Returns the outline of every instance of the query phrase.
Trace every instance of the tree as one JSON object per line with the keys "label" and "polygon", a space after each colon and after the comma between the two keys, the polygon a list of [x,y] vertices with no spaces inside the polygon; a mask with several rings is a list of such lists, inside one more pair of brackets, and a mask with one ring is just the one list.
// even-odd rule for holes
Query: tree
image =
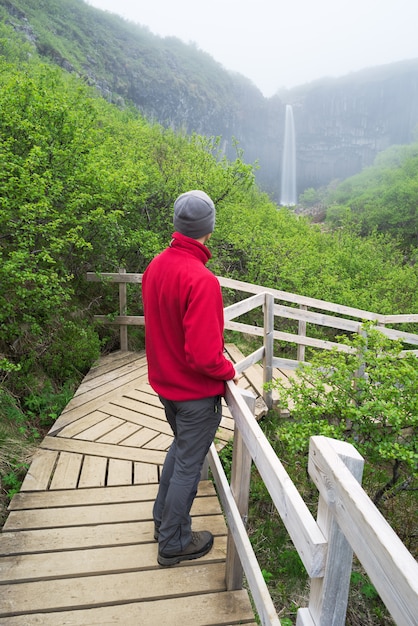
{"label": "tree", "polygon": [[349,347],[349,351],[326,351],[313,355],[310,364],[300,364],[288,389],[280,380],[274,380],[273,387],[279,391],[281,405],[291,406],[291,420],[283,422],[277,434],[292,453],[307,452],[310,436],[319,434],[351,442],[371,465],[383,472],[373,497],[376,504],[386,497],[404,489],[409,489],[418,476],[418,440],[417,436],[418,416],[418,357],[412,352],[401,356],[402,342],[391,340],[370,324],[365,324],[362,332],[350,338],[340,336],[339,341]]}

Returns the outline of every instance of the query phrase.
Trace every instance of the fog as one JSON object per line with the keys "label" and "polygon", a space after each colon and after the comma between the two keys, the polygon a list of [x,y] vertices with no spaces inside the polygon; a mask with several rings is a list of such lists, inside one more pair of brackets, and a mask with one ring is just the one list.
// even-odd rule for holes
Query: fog
{"label": "fog", "polygon": [[418,21],[418,0],[300,0],[260,0],[254,2],[247,0],[176,0],[86,0],[91,6],[110,11],[148,28],[152,33],[162,36],[174,36],[207,52],[227,69],[238,72],[249,78],[268,98],[281,88],[289,88],[324,77],[337,77],[366,68],[418,57],[418,39],[416,32]]}

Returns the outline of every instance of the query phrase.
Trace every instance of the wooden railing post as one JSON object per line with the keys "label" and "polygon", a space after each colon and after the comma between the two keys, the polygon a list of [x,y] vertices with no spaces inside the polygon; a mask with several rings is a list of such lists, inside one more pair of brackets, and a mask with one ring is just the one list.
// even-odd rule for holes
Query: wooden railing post
{"label": "wooden railing post", "polygon": [[[244,443],[239,429],[235,426],[231,476],[231,491],[237,505],[239,512],[244,523],[246,525],[248,513],[251,467],[252,459],[250,453]],[[243,568],[234,543],[231,532],[229,531],[227,545],[226,578],[226,586],[228,590],[237,590],[242,588],[243,580]],[[240,388],[241,395],[254,415],[256,399],[252,393]]]}
{"label": "wooden railing post", "polygon": [[[297,349],[297,361],[305,361],[305,350],[306,346],[302,344],[298,344]],[[307,324],[305,320],[299,320],[298,325],[298,335],[306,337],[306,330]],[[303,311],[307,310],[307,305],[300,304],[299,308]]]}
{"label": "wooden railing post", "polygon": [[[119,312],[120,316],[127,316],[127,283],[119,283]],[[127,324],[120,324],[120,347],[121,351],[128,351],[128,345]],[[119,268],[119,274],[125,274],[127,270],[123,268]]]}
{"label": "wooden railing post", "polygon": [[[363,360],[362,361],[358,369],[355,373],[355,378],[364,378],[365,376],[365,364]],[[367,341],[367,331],[361,326],[363,325],[359,325],[359,334],[366,339],[366,343]],[[359,356],[362,357],[362,353],[363,352],[359,351]]]}
{"label": "wooden railing post", "polygon": [[[328,541],[327,557],[325,570],[323,578],[311,578],[309,608],[298,610],[296,626],[324,626],[330,624],[334,626],[344,626],[346,622],[346,614],[352,566],[353,551],[343,532],[338,525],[325,499],[320,494],[318,506],[317,522],[318,526]],[[357,482],[361,484],[364,464],[364,460],[351,444],[336,440],[329,440],[333,448],[349,470]],[[315,440],[311,439],[309,456],[311,464],[315,455]]]}
{"label": "wooden railing post", "polygon": [[[273,364],[272,366],[274,350],[274,295],[265,292],[264,315],[264,347],[263,370],[263,380],[264,384],[272,382],[273,374]],[[271,409],[273,405],[272,394],[272,390],[268,390],[263,389],[263,398],[268,408]]]}

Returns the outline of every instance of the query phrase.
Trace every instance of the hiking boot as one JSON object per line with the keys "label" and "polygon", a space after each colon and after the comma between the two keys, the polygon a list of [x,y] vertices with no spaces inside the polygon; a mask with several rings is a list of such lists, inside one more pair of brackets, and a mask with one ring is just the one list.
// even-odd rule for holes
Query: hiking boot
{"label": "hiking boot", "polygon": [[182,561],[197,559],[207,554],[211,549],[213,545],[213,535],[208,531],[202,531],[198,532],[192,532],[192,538],[190,543],[183,551],[176,553],[168,553],[158,552],[158,563],[163,566],[169,566],[174,565]]}

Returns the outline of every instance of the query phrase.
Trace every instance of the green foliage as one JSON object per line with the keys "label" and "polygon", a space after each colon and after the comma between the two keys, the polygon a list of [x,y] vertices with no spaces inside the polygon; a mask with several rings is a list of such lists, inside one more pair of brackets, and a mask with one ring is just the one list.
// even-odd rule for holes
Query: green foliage
{"label": "green foliage", "polygon": [[[90,269],[113,269],[127,265],[131,271],[142,271],[147,263],[168,241],[172,231],[172,200],[186,188],[204,186],[220,204],[253,184],[252,170],[239,159],[231,165],[224,159],[217,160],[218,142],[197,136],[188,138],[146,123],[134,109],[118,110],[97,97],[77,80],[35,61],[17,66],[0,61],[0,197],[1,257],[0,278],[3,287],[0,296],[0,349],[8,363],[23,367],[26,373],[38,363],[48,376],[64,381],[75,371],[84,371],[97,356],[99,345],[85,323],[80,321],[78,311],[84,300],[74,295],[80,284],[85,284],[85,272]],[[68,345],[72,346],[73,361],[67,363]],[[88,307],[88,290],[83,287]]]}
{"label": "green foliage", "polygon": [[350,225],[363,236],[369,235],[375,231],[390,235],[400,242],[402,248],[406,253],[418,248],[418,143],[408,146],[394,146],[378,156],[373,167],[369,167],[359,174],[343,182],[334,190],[330,192],[327,202],[327,221],[333,228]]}
{"label": "green foliage", "polygon": [[354,605],[348,613],[348,619],[352,618],[356,623],[360,623],[357,620],[359,614],[363,614],[368,616],[368,621],[378,624],[392,624],[393,622],[387,614],[387,611],[375,588],[371,583],[366,574],[359,568],[353,571],[351,577],[351,585],[350,596]]}
{"label": "green foliage", "polygon": [[321,202],[323,198],[323,191],[312,188],[308,188],[300,195],[299,199],[299,203],[306,207],[314,206]]}
{"label": "green foliage", "polygon": [[364,594],[367,598],[372,599],[377,598],[378,594],[375,588],[365,577],[361,572],[353,571],[351,575],[351,582],[354,584],[359,586],[360,592]]}
{"label": "green foliage", "polygon": [[[0,385],[0,505],[4,499],[7,501],[18,491],[27,469],[29,458],[31,451],[31,446],[27,438],[27,428],[24,414],[20,409],[15,399],[9,394],[3,390]],[[0,524],[1,526],[3,515],[1,505],[0,508]]]}
{"label": "green foliage", "polygon": [[391,239],[382,235],[371,235],[364,239],[349,229],[341,229],[334,232],[325,232],[318,226],[311,224],[308,219],[296,216],[287,209],[274,207],[267,197],[248,192],[239,204],[228,204],[226,208],[221,207],[216,229],[210,244],[216,260],[214,269],[216,273],[283,290],[381,313],[390,313],[418,310],[418,265],[405,264],[405,258]]}
{"label": "green foliage", "polygon": [[325,351],[313,355],[309,364],[301,364],[288,389],[277,379],[272,386],[279,391],[281,403],[286,406],[292,405],[292,419],[282,424],[277,434],[292,454],[306,453],[310,435],[322,435],[348,441],[354,445],[372,466],[391,468],[391,474],[384,473],[374,496],[376,503],[390,490],[392,494],[410,484],[411,479],[418,477],[418,400],[416,392],[418,385],[417,357],[412,353],[401,357],[402,344],[390,339],[369,324],[364,326],[364,332],[351,338],[339,337],[340,341],[347,346],[348,351]]}
{"label": "green foliage", "polygon": [[33,391],[26,396],[23,405],[25,412],[26,418],[30,420],[32,428],[36,425],[41,433],[45,428],[49,428],[61,413],[72,397],[72,389],[70,384],[67,384],[59,391],[53,388],[51,383],[48,380],[40,391]]}

